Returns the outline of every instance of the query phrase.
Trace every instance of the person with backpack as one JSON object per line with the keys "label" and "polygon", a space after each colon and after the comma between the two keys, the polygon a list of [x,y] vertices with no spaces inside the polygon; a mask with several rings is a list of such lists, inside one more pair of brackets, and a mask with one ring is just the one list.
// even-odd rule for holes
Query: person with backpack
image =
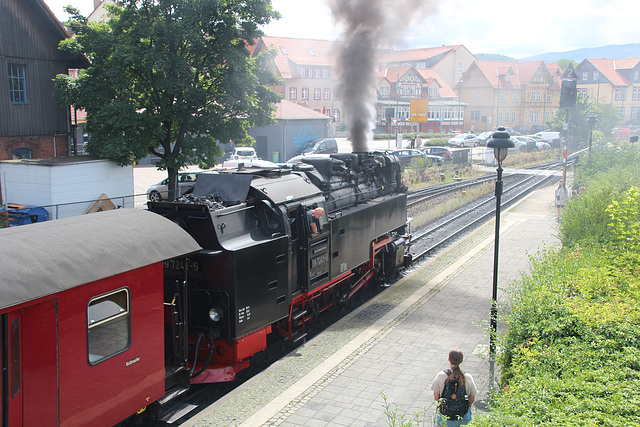
{"label": "person with backpack", "polygon": [[460,426],[465,425],[471,421],[471,405],[474,401],[477,394],[477,389],[473,378],[470,374],[461,372],[460,365],[463,361],[463,353],[459,350],[455,349],[450,351],[448,357],[450,368],[437,374],[431,386],[437,405],[436,418],[437,426],[445,427]]}

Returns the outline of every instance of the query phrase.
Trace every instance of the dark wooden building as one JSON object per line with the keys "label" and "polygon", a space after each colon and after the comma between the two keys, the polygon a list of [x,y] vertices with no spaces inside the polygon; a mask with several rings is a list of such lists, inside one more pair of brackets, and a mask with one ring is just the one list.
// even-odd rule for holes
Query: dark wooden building
{"label": "dark wooden building", "polygon": [[42,0],[0,0],[0,160],[23,158],[38,158],[57,157],[69,155],[71,128],[69,108],[60,106],[54,96],[54,85],[53,80],[57,74],[66,74],[70,68],[85,68],[88,64],[85,58],[73,57],[58,49],[59,42],[70,36],[63,26]]}

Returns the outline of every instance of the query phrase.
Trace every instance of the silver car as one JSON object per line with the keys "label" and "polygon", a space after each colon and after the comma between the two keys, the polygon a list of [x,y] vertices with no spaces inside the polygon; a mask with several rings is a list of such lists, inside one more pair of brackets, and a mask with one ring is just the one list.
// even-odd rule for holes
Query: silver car
{"label": "silver car", "polygon": [[[169,199],[168,198],[168,177],[162,181],[149,187],[146,193],[149,201],[157,202]],[[179,173],[178,178],[178,185],[179,195],[183,194],[194,187],[198,174],[199,173],[187,172]]]}

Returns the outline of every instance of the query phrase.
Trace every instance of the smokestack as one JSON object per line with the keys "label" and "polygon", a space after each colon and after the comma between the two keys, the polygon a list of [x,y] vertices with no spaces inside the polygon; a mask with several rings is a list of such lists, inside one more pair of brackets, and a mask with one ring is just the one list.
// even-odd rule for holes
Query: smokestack
{"label": "smokestack", "polygon": [[[393,43],[410,24],[410,18],[417,16],[420,9],[428,6],[434,8],[425,0],[397,0],[393,2],[378,0],[332,0],[330,6],[336,22],[343,27],[343,38],[345,43],[338,56],[337,70],[340,76],[340,83],[338,87],[349,122],[349,137],[352,142],[352,148],[354,152],[368,151],[367,141],[372,138],[372,129],[375,112],[377,76],[375,53],[377,49]],[[401,24],[400,30],[391,26]]]}

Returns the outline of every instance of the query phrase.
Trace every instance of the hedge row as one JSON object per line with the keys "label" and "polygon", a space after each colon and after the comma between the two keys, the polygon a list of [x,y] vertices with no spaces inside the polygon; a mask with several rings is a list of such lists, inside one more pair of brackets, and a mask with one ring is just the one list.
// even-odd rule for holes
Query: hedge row
{"label": "hedge row", "polygon": [[640,426],[640,255],[640,181],[637,170],[638,152],[631,147],[622,148],[598,150],[591,160],[581,159],[584,169],[579,175],[577,184],[586,188],[579,198],[570,202],[561,226],[564,245],[560,248],[543,250],[532,258],[531,273],[507,288],[509,306],[501,312],[501,318],[508,326],[506,333],[499,338],[501,353],[498,360],[502,371],[500,390],[495,394],[489,415],[477,417],[473,426]]}

